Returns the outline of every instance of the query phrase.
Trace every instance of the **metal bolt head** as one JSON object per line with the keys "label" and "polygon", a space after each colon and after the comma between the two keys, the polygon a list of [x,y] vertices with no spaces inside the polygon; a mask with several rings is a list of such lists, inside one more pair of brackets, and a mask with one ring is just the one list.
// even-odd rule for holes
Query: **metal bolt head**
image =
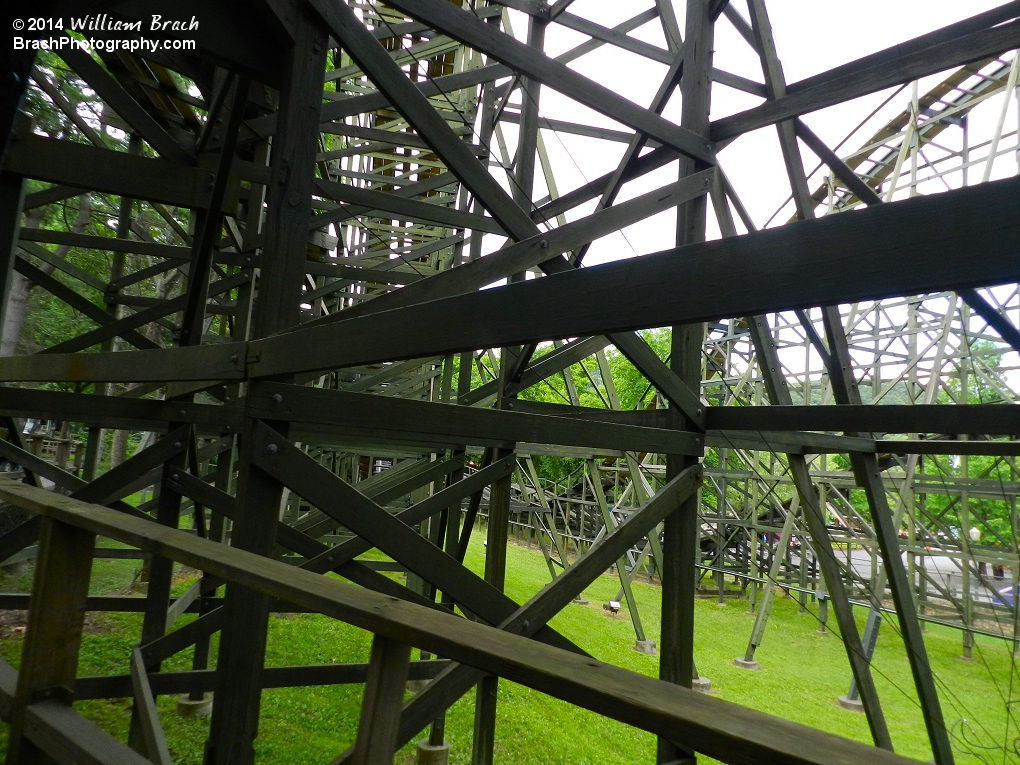
{"label": "metal bolt head", "polygon": [[173,443],[175,448],[180,448],[182,447],[182,443],[180,441],[177,441]]}
{"label": "metal bolt head", "polygon": [[525,631],[529,629],[530,627],[530,620],[525,620],[522,625],[522,627]]}
{"label": "metal bolt head", "polygon": [[175,473],[176,474],[172,474],[171,478],[176,481],[180,479],[180,475]]}
{"label": "metal bolt head", "polygon": [[277,393],[272,396],[273,403],[279,404],[283,402],[283,398],[282,394]]}
{"label": "metal bolt head", "polygon": [[269,444],[267,447],[267,452],[273,454],[277,453],[279,447],[275,444]]}
{"label": "metal bolt head", "polygon": [[186,416],[187,413],[185,409],[180,409],[179,411],[179,415],[183,417]]}
{"label": "metal bolt head", "polygon": [[539,243],[539,247],[542,249],[547,249],[549,246],[548,241],[544,239],[541,239]]}

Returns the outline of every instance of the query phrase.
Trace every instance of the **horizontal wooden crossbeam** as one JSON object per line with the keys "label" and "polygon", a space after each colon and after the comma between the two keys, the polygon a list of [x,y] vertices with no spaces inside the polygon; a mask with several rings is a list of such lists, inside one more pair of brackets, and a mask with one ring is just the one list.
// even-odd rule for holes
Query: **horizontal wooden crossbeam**
{"label": "horizontal wooden crossbeam", "polygon": [[[154,351],[15,357],[0,359],[0,380],[123,381],[241,379],[439,355],[466,350],[677,324],[824,305],[1020,281],[1020,222],[1012,212],[1020,206],[1020,179],[1009,179],[789,225],[744,236],[700,244],[386,312],[244,343]],[[728,291],[721,293],[704,289],[720,271],[729,274]]]}
{"label": "horizontal wooden crossbeam", "polygon": [[167,557],[271,596],[278,597],[375,633],[500,676],[622,722],[686,744],[697,751],[734,765],[756,765],[762,761],[784,765],[844,765],[854,761],[886,765],[910,765],[909,759],[667,683],[544,645],[511,633],[387,597],[153,523],[129,517],[2,478],[0,497],[44,516]]}

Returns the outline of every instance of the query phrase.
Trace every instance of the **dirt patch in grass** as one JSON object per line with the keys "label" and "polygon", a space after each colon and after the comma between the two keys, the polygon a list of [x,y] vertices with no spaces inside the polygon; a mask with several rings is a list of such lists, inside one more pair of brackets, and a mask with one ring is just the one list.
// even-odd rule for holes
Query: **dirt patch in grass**
{"label": "dirt patch in grass", "polygon": [[0,613],[0,640],[5,640],[22,636],[25,630],[26,624],[27,611],[21,610],[2,610]]}
{"label": "dirt patch in grass", "polygon": [[[27,626],[27,611],[21,610],[0,610],[0,640],[15,639],[23,637]],[[87,612],[85,616],[83,633],[87,635],[104,635],[116,631],[117,625],[104,614],[96,612]]]}

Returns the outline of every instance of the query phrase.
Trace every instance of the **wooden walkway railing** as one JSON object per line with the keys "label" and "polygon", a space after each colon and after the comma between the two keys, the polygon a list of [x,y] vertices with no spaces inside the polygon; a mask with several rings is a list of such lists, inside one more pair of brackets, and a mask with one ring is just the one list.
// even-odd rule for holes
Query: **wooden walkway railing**
{"label": "wooden walkway railing", "polygon": [[[356,763],[390,763],[399,742],[404,690],[412,646],[451,660],[433,683],[465,670],[495,675],[657,735],[733,765],[908,765],[912,760],[597,661],[592,658],[530,639],[571,583],[556,585],[578,568],[578,563],[497,628],[400,600],[106,508],[0,478],[0,498],[42,516],[41,541],[20,670],[0,669],[0,710],[8,710],[11,724],[8,764],[41,762],[139,765],[150,762],[71,710],[95,539],[99,535],[187,565],[227,581],[229,587],[248,588],[374,633],[356,745],[341,759]],[[155,751],[166,753],[158,718],[150,703],[145,729]],[[584,557],[605,570],[601,557],[617,555],[609,535]],[[152,693],[144,667],[133,667],[135,692]],[[694,468],[687,481],[693,486],[699,476]]]}

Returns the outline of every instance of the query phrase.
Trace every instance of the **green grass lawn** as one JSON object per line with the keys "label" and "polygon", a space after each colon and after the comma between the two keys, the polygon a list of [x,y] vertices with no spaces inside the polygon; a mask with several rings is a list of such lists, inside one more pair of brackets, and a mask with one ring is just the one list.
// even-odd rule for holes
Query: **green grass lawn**
{"label": "green grass lawn", "polygon": [[[756,672],[736,668],[730,659],[743,654],[753,621],[745,601],[729,601],[721,609],[713,599],[696,602],[696,660],[700,673],[710,679],[716,697],[860,741],[870,741],[864,715],[840,709],[834,699],[846,690],[850,675],[842,644],[836,634],[819,635],[813,613],[799,614],[796,600],[778,599],[757,659],[763,669]],[[1008,722],[1007,709],[1020,698],[1020,679],[1003,642],[979,637],[972,661],[962,661],[959,632],[935,627],[925,634],[947,721],[958,743],[957,762],[976,765],[1020,762],[1020,756],[1002,753],[1020,734],[1016,722]],[[654,737],[503,680],[500,685],[496,758],[503,763],[598,765],[654,762]],[[327,762],[353,742],[362,688],[358,685],[264,691],[258,749],[260,762],[287,765]],[[658,658],[633,651],[634,635],[625,607],[616,616],[602,610],[602,604],[616,595],[618,580],[603,575],[584,593],[588,605],[571,605],[553,620],[553,626],[599,659],[647,675],[656,675]],[[271,617],[267,665],[318,664],[367,661],[371,635],[318,615],[283,615]],[[872,667],[897,752],[923,761],[931,758],[903,647],[893,622],[884,623]],[[127,674],[129,650],[140,630],[140,614],[92,614],[83,644],[79,674]],[[160,698],[159,706],[174,762],[199,764],[209,721],[177,717],[173,698]],[[548,571],[538,551],[509,546],[507,592],[522,603],[548,582]],[[469,763],[474,696],[468,695],[449,710],[446,729],[453,763]],[[129,699],[76,703],[78,709],[124,740],[129,718]],[[96,560],[91,590],[94,594],[123,590],[139,564],[135,561]],[[647,637],[657,638],[659,630],[658,587],[637,582],[634,587]],[[21,644],[20,633],[0,641],[0,653],[17,667]],[[475,571],[482,571],[484,555],[480,534],[475,533],[466,563]],[[166,670],[190,669],[189,651],[163,663]],[[0,589],[10,591],[28,586],[29,576],[0,582]],[[397,762],[414,762],[413,744],[400,753]]]}

